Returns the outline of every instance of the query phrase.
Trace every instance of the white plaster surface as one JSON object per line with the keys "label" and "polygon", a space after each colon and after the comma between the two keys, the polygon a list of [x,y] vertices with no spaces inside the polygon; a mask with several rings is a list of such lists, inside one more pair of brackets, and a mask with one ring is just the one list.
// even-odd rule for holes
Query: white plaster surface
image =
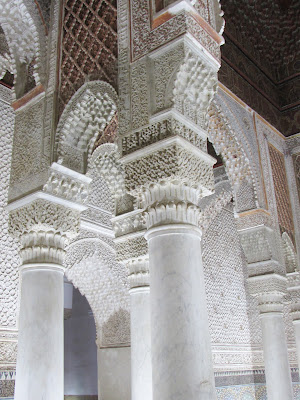
{"label": "white plaster surface", "polygon": [[46,269],[22,271],[21,297],[17,367],[17,375],[15,393],[15,400],[63,400],[63,295],[63,272],[50,270]]}
{"label": "white plaster surface", "polygon": [[214,377],[213,373],[211,347],[208,325],[207,311],[200,243],[200,233],[191,226],[186,225],[174,226],[170,225],[159,228],[154,228],[148,232],[147,238],[149,246],[151,303],[151,317],[153,385],[153,400],[160,400],[200,400],[210,400],[215,399]]}
{"label": "white plaster surface", "polygon": [[131,395],[130,381],[131,379],[130,356],[130,347],[120,347],[118,348],[106,348],[98,349],[98,396],[99,400],[131,400]]}
{"label": "white plaster surface", "polygon": [[260,315],[263,337],[263,344],[265,368],[268,400],[292,400],[293,396],[291,376],[289,365],[283,319],[281,313],[268,313]]}
{"label": "white plaster surface", "polygon": [[150,290],[148,285],[144,287],[138,287],[130,290],[131,308],[131,385],[132,395],[131,400],[152,400],[152,375],[151,352],[151,334],[150,311]]}

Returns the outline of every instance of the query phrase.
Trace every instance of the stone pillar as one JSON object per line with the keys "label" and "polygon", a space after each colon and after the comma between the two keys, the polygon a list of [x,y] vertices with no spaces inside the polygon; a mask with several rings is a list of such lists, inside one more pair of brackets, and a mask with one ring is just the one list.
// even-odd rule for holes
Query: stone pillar
{"label": "stone pillar", "polygon": [[151,330],[153,384],[153,399],[169,400],[173,398],[184,399],[215,399],[215,390],[210,338],[209,331],[201,253],[201,231],[198,226],[201,212],[196,205],[200,194],[197,190],[190,187],[170,183],[162,185],[154,185],[143,193],[148,206],[146,210],[147,231],[146,238],[148,242],[150,267]]}
{"label": "stone pillar", "polygon": [[148,257],[132,260],[127,263],[129,271],[130,294],[131,310],[131,386],[132,400],[152,400],[152,375],[151,352],[151,334],[150,311],[150,299],[149,276],[149,264]]}
{"label": "stone pillar", "polygon": [[113,225],[116,237],[115,242],[117,255],[117,259],[125,265],[127,269],[128,275],[131,310],[131,386],[132,400],[152,400],[152,375],[151,352],[151,338],[150,305],[149,270],[149,262],[147,242],[144,237],[146,228],[144,219],[141,210],[137,210],[119,214],[119,209],[118,204],[124,203],[120,198],[116,203],[117,216],[113,218]]}
{"label": "stone pillar", "polygon": [[282,400],[280,399],[293,400],[293,395],[291,373],[289,364],[287,347],[283,317],[283,297],[286,293],[286,289],[287,281],[285,277],[277,274],[271,274],[267,275],[257,276],[248,279],[249,288],[252,295],[257,298],[259,307],[263,341],[263,346],[267,392],[268,398],[274,400]]}
{"label": "stone pillar", "polygon": [[[209,336],[200,246],[201,232],[199,228],[201,216],[200,199],[213,193],[214,187],[212,166],[216,161],[207,154],[208,109],[217,90],[217,73],[220,66],[220,45],[225,42],[222,37],[223,22],[220,8],[209,3],[178,1],[160,9],[150,6],[150,2],[135,0],[130,1],[130,11],[126,0],[119,0],[118,7],[119,88],[120,106],[118,140],[120,159],[124,173],[124,197],[133,199],[131,210],[122,206],[121,215],[139,212],[145,220],[146,237],[149,247],[153,400],[184,400],[215,399],[215,393],[210,340]],[[143,236],[132,235],[137,223],[133,218],[129,234],[133,240],[129,253],[133,250],[134,258],[140,257]],[[124,254],[125,260],[131,258]]]}
{"label": "stone pillar", "polygon": [[239,214],[237,221],[237,226],[240,234],[241,244],[245,254],[248,265],[248,287],[250,294],[258,300],[263,340],[263,347],[266,381],[268,398],[274,400],[284,399],[289,400],[293,398],[292,390],[291,373],[288,358],[287,344],[286,340],[283,317],[283,298],[287,292],[287,280],[285,274],[285,268],[279,252],[281,239],[274,228],[274,223],[269,212],[262,209],[255,209]]}
{"label": "stone pillar", "polygon": [[300,370],[300,275],[299,271],[295,271],[287,274],[288,284],[288,291],[290,295],[290,311],[293,322],[294,327],[295,337],[297,352],[298,367]]}
{"label": "stone pillar", "polygon": [[20,269],[21,291],[17,365],[15,395],[15,400],[63,400],[64,395],[63,334],[63,321],[64,301],[63,280],[64,270],[63,265],[64,249],[67,242],[79,232],[80,212],[44,199],[35,199],[22,206],[16,202],[10,214],[10,229],[12,234],[20,239],[21,245],[20,253],[22,262]]}
{"label": "stone pillar", "polygon": [[151,278],[151,300],[153,384],[154,399],[171,399],[176,397],[180,399],[214,399],[215,395],[210,338],[208,323],[200,241],[201,237],[201,230],[189,224],[175,225],[171,224],[152,228],[147,233],[149,249]]}

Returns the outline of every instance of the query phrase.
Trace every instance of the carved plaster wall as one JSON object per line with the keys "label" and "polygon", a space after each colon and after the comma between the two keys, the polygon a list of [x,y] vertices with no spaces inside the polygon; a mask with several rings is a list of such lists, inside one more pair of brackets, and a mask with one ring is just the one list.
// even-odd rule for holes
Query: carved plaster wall
{"label": "carved plaster wall", "polygon": [[0,85],[0,111],[2,122],[0,127],[1,145],[0,172],[0,185],[1,189],[0,194],[0,274],[1,278],[0,283],[0,396],[12,396],[14,392],[15,372],[15,368],[17,352],[17,325],[19,282],[19,275],[18,268],[20,261],[18,254],[18,242],[8,234],[8,212],[4,209],[7,203],[8,195],[10,168],[10,162],[11,158],[15,115],[10,105],[11,101],[11,95],[10,90]]}
{"label": "carved plaster wall", "polygon": [[33,102],[17,110],[15,120],[15,128],[13,142],[12,162],[11,171],[9,196],[10,200],[18,197],[43,185],[47,180],[47,172],[50,161],[50,156],[49,149],[46,145],[45,139],[44,122],[44,98],[38,98]]}

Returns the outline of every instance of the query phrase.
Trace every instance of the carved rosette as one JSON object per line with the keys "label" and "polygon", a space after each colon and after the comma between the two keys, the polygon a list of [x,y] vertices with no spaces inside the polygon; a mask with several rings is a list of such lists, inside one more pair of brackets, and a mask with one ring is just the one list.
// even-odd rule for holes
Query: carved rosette
{"label": "carved rosette", "polygon": [[20,255],[24,264],[35,263],[47,263],[62,264],[65,252],[65,247],[71,239],[75,238],[79,232],[80,220],[80,212],[62,205],[53,203],[47,200],[41,199],[37,199],[30,203],[15,209],[10,212],[9,221],[9,227],[11,235],[19,239],[21,243]]}
{"label": "carved rosette", "polygon": [[257,299],[258,303],[259,310],[261,315],[269,313],[282,313],[283,309],[283,299],[287,292],[287,280],[284,276],[274,273],[264,275],[248,277],[248,286],[250,294]]}

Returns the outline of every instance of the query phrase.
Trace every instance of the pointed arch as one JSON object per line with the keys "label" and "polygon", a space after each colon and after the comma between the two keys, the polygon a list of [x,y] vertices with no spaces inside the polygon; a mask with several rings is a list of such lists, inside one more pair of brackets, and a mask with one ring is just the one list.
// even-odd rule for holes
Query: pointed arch
{"label": "pointed arch", "polygon": [[93,312],[95,320],[97,335],[97,340],[100,346],[107,340],[109,326],[117,324],[119,329],[114,334],[114,340],[124,342],[130,342],[129,322],[129,298],[127,276],[125,269],[116,262],[114,249],[102,240],[96,237],[91,238],[82,238],[72,243],[67,249],[65,262],[67,278],[87,299]]}
{"label": "pointed arch", "polygon": [[29,0],[11,0],[13,1],[0,0],[0,23],[4,32],[8,47],[7,52],[5,57],[1,57],[0,62],[0,71],[2,75],[7,70],[14,74],[15,84],[15,97],[21,97],[24,93],[25,83],[30,70],[32,70],[32,78],[34,78],[35,84],[45,83],[45,67],[46,51],[47,47],[46,42],[46,33],[44,28],[36,6],[34,2]]}
{"label": "pointed arch", "polygon": [[60,119],[57,129],[56,138],[58,163],[62,164],[81,173],[85,173],[87,165],[87,159],[93,150],[96,139],[99,137],[99,133],[104,132],[105,129],[115,116],[117,112],[117,95],[112,86],[105,82],[101,81],[93,81],[85,84],[75,93],[66,107]]}

